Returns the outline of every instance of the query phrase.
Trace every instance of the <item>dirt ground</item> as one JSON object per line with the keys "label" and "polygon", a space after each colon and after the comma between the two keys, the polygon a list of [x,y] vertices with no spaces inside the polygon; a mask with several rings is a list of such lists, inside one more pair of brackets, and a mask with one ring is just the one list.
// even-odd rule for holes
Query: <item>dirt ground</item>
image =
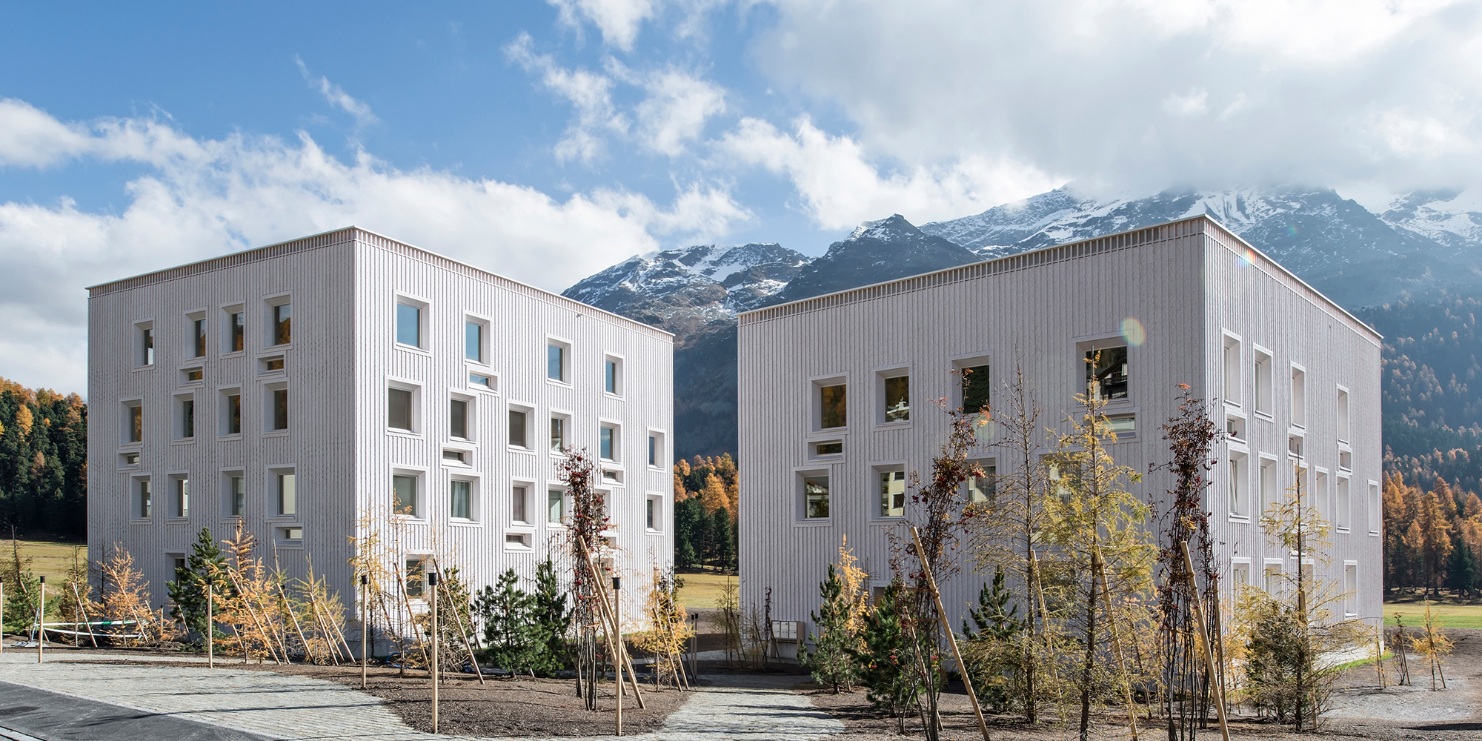
{"label": "dirt ground", "polygon": [[[1337,681],[1331,711],[1325,716],[1320,736],[1326,739],[1379,739],[1386,741],[1421,739],[1432,741],[1477,741],[1482,738],[1482,629],[1455,629],[1446,631],[1455,642],[1455,651],[1445,663],[1449,688],[1431,692],[1429,673],[1418,669],[1423,663],[1412,655],[1410,659],[1412,686],[1392,686],[1379,691],[1375,668],[1371,665],[1350,669]],[[899,741],[893,720],[870,710],[864,689],[838,695],[805,683],[803,691],[810,696],[815,706],[836,715],[847,727],[841,738],[851,741]],[[1050,741],[1074,737],[1076,728],[1051,722],[1028,726],[1012,718],[989,716],[990,731],[994,741]],[[959,683],[953,685],[941,701],[946,739],[981,739],[970,705]],[[1246,708],[1236,709],[1231,726],[1231,737],[1267,741],[1296,741],[1314,738],[1311,734],[1295,734],[1254,718]],[[1093,736],[1100,741],[1119,741],[1130,738],[1124,714],[1096,717]],[[1144,720],[1139,724],[1143,739],[1167,737],[1146,726],[1156,725],[1157,720]],[[1386,664],[1391,682],[1398,678],[1397,666],[1393,661]],[[1212,723],[1207,737],[1218,740],[1220,731]],[[908,720],[907,731],[912,732],[914,725]]]}

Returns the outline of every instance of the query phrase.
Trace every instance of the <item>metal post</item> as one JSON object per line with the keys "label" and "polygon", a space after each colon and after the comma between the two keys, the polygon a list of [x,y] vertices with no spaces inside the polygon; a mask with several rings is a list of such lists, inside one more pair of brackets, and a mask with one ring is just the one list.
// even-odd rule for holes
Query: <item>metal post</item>
{"label": "metal post", "polygon": [[208,668],[214,668],[214,624],[213,620],[214,596],[214,586],[209,579],[207,582],[207,600],[206,643],[208,658]]}
{"label": "metal post", "polygon": [[369,612],[369,604],[367,596],[368,586],[368,574],[361,574],[360,581],[361,590],[362,624],[361,657],[361,689],[367,689],[368,642],[369,624],[368,616]]}
{"label": "metal post", "polygon": [[431,645],[430,670],[432,681],[432,725],[434,734],[439,733],[439,720],[438,711],[439,707],[438,666],[439,644],[438,613],[437,587],[438,581],[438,575],[435,570],[428,572],[427,578],[431,593]]}
{"label": "metal post", "polygon": [[694,612],[690,617],[693,624],[691,640],[691,676],[698,680],[698,647],[697,643],[699,614]]}
{"label": "metal post", "polygon": [[[613,638],[613,644],[616,649],[615,654],[617,670],[617,687],[619,691],[615,693],[616,697],[616,736],[622,736],[623,689],[622,676],[623,667],[621,662],[620,653],[623,649],[622,643],[620,616],[620,576],[613,576],[612,580],[614,611],[615,634]],[[634,680],[636,684],[636,676]]]}
{"label": "metal post", "polygon": [[[0,611],[3,611],[4,599],[4,587],[3,580],[0,580]],[[3,620],[0,620],[0,652],[3,652]]]}
{"label": "metal post", "polygon": [[45,575],[39,577],[40,590],[39,595],[37,630],[37,664],[43,663],[44,629],[45,599]]}

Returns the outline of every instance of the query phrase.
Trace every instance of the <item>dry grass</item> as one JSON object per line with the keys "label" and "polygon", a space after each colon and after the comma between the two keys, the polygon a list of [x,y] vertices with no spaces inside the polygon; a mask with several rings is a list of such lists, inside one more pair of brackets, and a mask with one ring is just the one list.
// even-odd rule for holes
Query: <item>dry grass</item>
{"label": "dry grass", "polygon": [[[86,543],[71,542],[24,540],[16,540],[22,558],[30,557],[32,562],[30,567],[35,574],[45,576],[49,587],[63,584],[66,579],[66,572],[71,566],[75,549],[79,549],[78,556],[85,564],[87,557]],[[11,540],[0,541],[0,557],[8,561],[12,557]]]}
{"label": "dry grass", "polygon": [[679,591],[679,599],[684,606],[690,609],[706,609],[716,607],[724,586],[728,581],[735,582],[736,576],[707,571],[677,574],[684,584]]}
{"label": "dry grass", "polygon": [[[1439,625],[1445,628],[1482,628],[1482,604],[1472,604],[1447,601],[1436,601],[1431,603],[1432,614]],[[1416,627],[1423,624],[1425,609],[1424,601],[1411,599],[1405,601],[1387,602],[1384,606],[1384,612],[1387,625],[1395,625],[1395,614],[1403,614],[1406,627]]]}

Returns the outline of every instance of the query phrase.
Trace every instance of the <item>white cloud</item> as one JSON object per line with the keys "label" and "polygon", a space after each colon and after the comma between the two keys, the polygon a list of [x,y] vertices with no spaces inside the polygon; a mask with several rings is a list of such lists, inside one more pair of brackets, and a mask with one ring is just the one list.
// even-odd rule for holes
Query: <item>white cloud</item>
{"label": "white cloud", "polygon": [[803,200],[802,209],[816,224],[827,229],[847,229],[865,220],[901,213],[917,224],[981,211],[1027,193],[1036,193],[1055,187],[1060,181],[1034,168],[1017,163],[980,157],[966,157],[935,167],[919,165],[884,174],[871,162],[861,144],[847,136],[831,136],[803,117],[789,134],[760,119],[746,118],[718,144],[722,153],[736,161],[788,177]]}
{"label": "white cloud", "polygon": [[683,154],[687,144],[699,138],[709,118],[725,111],[725,91],[716,85],[678,70],[670,69],[653,74],[644,84],[648,95],[636,108],[636,115],[641,127],[645,145],[655,151],[671,157]]}
{"label": "white cloud", "polygon": [[613,81],[607,76],[580,69],[567,69],[558,65],[550,55],[538,54],[533,51],[533,38],[523,33],[505,49],[508,57],[529,72],[539,74],[544,86],[570,103],[575,110],[575,117],[554,150],[559,161],[575,160],[590,163],[602,154],[604,140],[608,134],[621,134],[629,129],[628,118],[615,108],[612,98]]}
{"label": "white cloud", "polygon": [[643,23],[655,13],[655,3],[651,0],[547,0],[550,4],[558,9],[561,22],[565,25],[580,30],[582,21],[593,23],[599,30],[605,43],[625,51],[630,51]]}
{"label": "white cloud", "polygon": [[[555,291],[628,256],[660,248],[656,235],[679,240],[713,241],[750,216],[724,189],[696,185],[682,188],[672,205],[662,206],[641,195],[614,188],[577,194],[560,201],[532,188],[486,179],[471,179],[432,169],[401,170],[363,151],[349,163],[330,155],[305,133],[292,140],[235,134],[222,139],[196,139],[158,120],[129,118],[65,123],[19,101],[0,101],[0,165],[29,167],[73,161],[72,167],[88,167],[88,159],[131,162],[145,169],[125,185],[126,202],[119,211],[89,211],[66,199],[52,204],[0,202],[0,273],[17,276],[0,295],[0,376],[79,391],[85,387],[85,286],[353,224]],[[13,148],[16,141],[47,155],[24,160]]]}
{"label": "white cloud", "polygon": [[1207,102],[1208,96],[1207,92],[1201,89],[1196,89],[1182,95],[1174,94],[1165,98],[1163,102],[1163,109],[1172,114],[1184,116],[1192,116],[1204,113],[1207,109]]}
{"label": "white cloud", "polygon": [[299,56],[295,55],[294,60],[296,65],[305,81],[315,88],[328,103],[351,116],[355,122],[355,127],[358,131],[378,122],[378,118],[374,114],[369,105],[351,96],[340,87],[323,76],[316,77],[312,76],[306,65]]}

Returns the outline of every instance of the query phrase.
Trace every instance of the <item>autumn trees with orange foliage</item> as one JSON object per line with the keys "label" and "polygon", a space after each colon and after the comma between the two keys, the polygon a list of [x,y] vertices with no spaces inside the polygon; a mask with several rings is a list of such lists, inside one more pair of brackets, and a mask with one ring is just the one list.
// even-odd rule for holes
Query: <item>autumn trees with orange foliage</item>
{"label": "autumn trees with orange foliage", "polygon": [[76,537],[84,534],[86,526],[87,448],[87,408],[78,394],[63,395],[47,389],[32,390],[0,377],[0,524],[12,525],[21,533],[43,532]]}
{"label": "autumn trees with orange foliage", "polygon": [[1476,494],[1462,491],[1439,479],[1429,491],[1407,484],[1398,473],[1386,477],[1383,488],[1385,588],[1388,593],[1417,589],[1434,597],[1442,589],[1450,589],[1464,595],[1473,595],[1482,590],[1482,569],[1478,562],[1482,549],[1482,500]]}
{"label": "autumn trees with orange foliage", "polygon": [[697,456],[689,461],[678,460],[674,468],[674,496],[675,558],[676,566],[683,568],[710,566],[725,570],[734,568],[736,561],[736,529],[739,486],[736,462],[728,453],[711,458]]}

